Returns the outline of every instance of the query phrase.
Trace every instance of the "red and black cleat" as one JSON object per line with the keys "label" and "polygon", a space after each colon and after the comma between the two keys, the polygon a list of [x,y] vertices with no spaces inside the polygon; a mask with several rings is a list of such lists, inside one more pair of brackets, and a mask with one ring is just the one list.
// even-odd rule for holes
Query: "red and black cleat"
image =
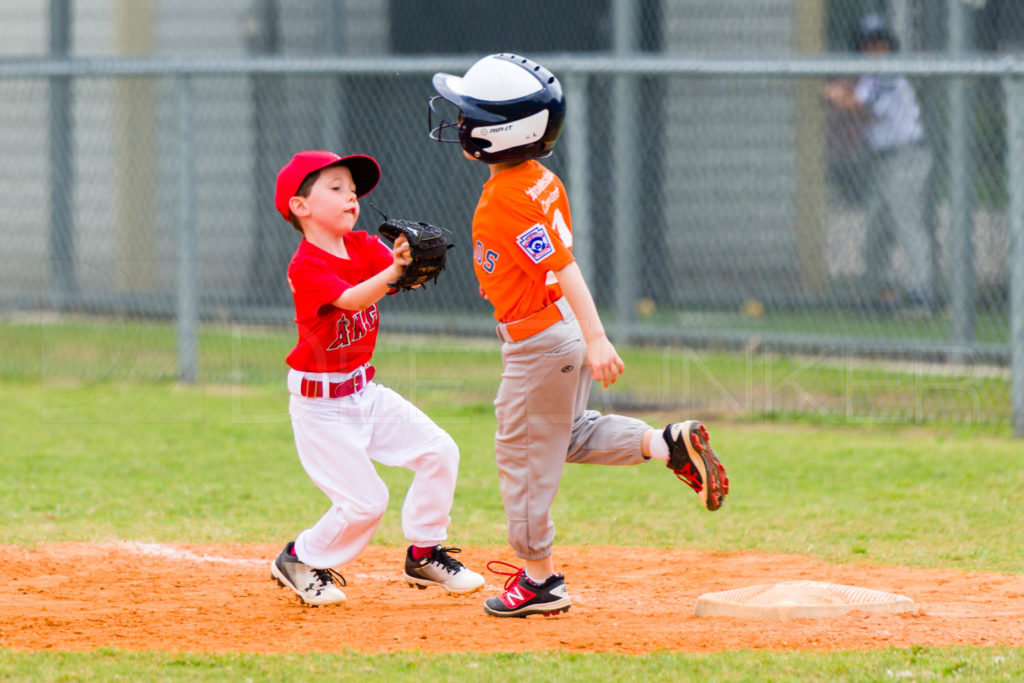
{"label": "red and black cleat", "polygon": [[669,424],[664,430],[663,436],[669,447],[669,459],[666,466],[673,471],[678,478],[697,492],[706,508],[712,511],[720,508],[729,489],[729,481],[724,467],[718,459],[710,445],[710,436],[705,426],[699,421],[691,420],[685,422]]}
{"label": "red and black cleat", "polygon": [[[541,614],[545,617],[567,612],[571,605],[571,599],[565,586],[564,577],[560,572],[548,577],[542,584],[536,584],[527,577],[524,570],[501,561],[490,561],[486,567],[492,572],[509,577],[504,586],[505,592],[500,596],[489,598],[485,601],[484,609],[485,613],[499,617],[525,617],[532,614]],[[499,565],[514,570],[510,572],[495,569],[492,565]]]}

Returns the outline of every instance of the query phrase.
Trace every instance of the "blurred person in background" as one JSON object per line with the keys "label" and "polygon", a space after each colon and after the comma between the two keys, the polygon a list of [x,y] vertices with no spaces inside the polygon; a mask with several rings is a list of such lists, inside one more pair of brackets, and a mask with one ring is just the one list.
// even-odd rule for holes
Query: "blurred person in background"
{"label": "blurred person in background", "polygon": [[[865,277],[873,302],[883,309],[931,313],[935,310],[933,240],[925,220],[926,185],[934,161],[922,125],[920,108],[913,88],[904,75],[864,75],[854,80],[838,79],[826,84],[825,95],[834,106],[861,119],[868,162],[864,166],[867,173],[867,234],[864,253]],[[854,47],[861,54],[882,56],[898,50],[898,41],[879,14],[869,14],[861,20]],[[894,264],[889,243],[893,238],[902,253],[902,261]]]}

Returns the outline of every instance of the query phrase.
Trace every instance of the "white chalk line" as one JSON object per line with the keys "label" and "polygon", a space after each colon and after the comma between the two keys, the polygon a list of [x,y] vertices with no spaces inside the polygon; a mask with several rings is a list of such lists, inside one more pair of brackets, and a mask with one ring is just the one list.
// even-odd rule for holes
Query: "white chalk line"
{"label": "white chalk line", "polygon": [[[138,555],[162,558],[179,562],[184,562],[198,564],[222,564],[249,567],[269,567],[270,559],[231,558],[206,554],[202,554],[164,544],[127,541],[119,541],[118,547],[128,552]],[[387,582],[403,581],[399,574],[363,573],[350,574],[353,579]],[[485,585],[485,588],[498,588],[490,586]]]}
{"label": "white chalk line", "polygon": [[[135,554],[197,564],[221,564],[250,567],[269,567],[271,559],[261,559],[231,558],[206,554],[199,554],[192,551],[158,543],[148,543],[123,541],[118,543],[121,548]],[[376,573],[359,573],[351,575],[355,578],[383,581],[392,581],[397,580],[395,576]]]}
{"label": "white chalk line", "polygon": [[163,544],[126,541],[122,541],[117,544],[122,549],[134,554],[152,557],[157,557],[182,562],[222,564],[244,566],[254,566],[266,563],[269,564],[269,560],[264,560],[222,557],[205,554],[198,554],[189,550],[182,549]]}

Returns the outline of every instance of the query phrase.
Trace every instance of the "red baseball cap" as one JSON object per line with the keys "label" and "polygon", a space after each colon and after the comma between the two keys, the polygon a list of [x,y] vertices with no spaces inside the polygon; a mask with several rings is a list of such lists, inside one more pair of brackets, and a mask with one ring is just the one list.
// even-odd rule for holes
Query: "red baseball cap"
{"label": "red baseball cap", "polygon": [[379,182],[381,172],[378,162],[370,156],[358,154],[342,157],[332,152],[317,150],[298,152],[279,172],[276,183],[275,206],[284,219],[290,222],[289,200],[295,195],[304,179],[311,173],[336,164],[344,165],[351,171],[356,187],[357,197],[361,197],[372,191]]}

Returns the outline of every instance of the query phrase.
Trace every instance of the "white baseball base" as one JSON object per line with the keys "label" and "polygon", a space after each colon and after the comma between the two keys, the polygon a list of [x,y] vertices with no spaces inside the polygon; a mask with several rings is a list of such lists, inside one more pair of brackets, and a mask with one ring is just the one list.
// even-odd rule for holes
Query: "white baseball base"
{"label": "white baseball base", "polygon": [[901,595],[859,587],[811,581],[789,581],[771,585],[759,585],[701,595],[696,602],[695,616],[726,616],[752,618],[777,619],[809,617],[816,618],[838,616],[853,610],[863,610],[887,613],[899,613],[917,610],[917,606],[910,598]]}

